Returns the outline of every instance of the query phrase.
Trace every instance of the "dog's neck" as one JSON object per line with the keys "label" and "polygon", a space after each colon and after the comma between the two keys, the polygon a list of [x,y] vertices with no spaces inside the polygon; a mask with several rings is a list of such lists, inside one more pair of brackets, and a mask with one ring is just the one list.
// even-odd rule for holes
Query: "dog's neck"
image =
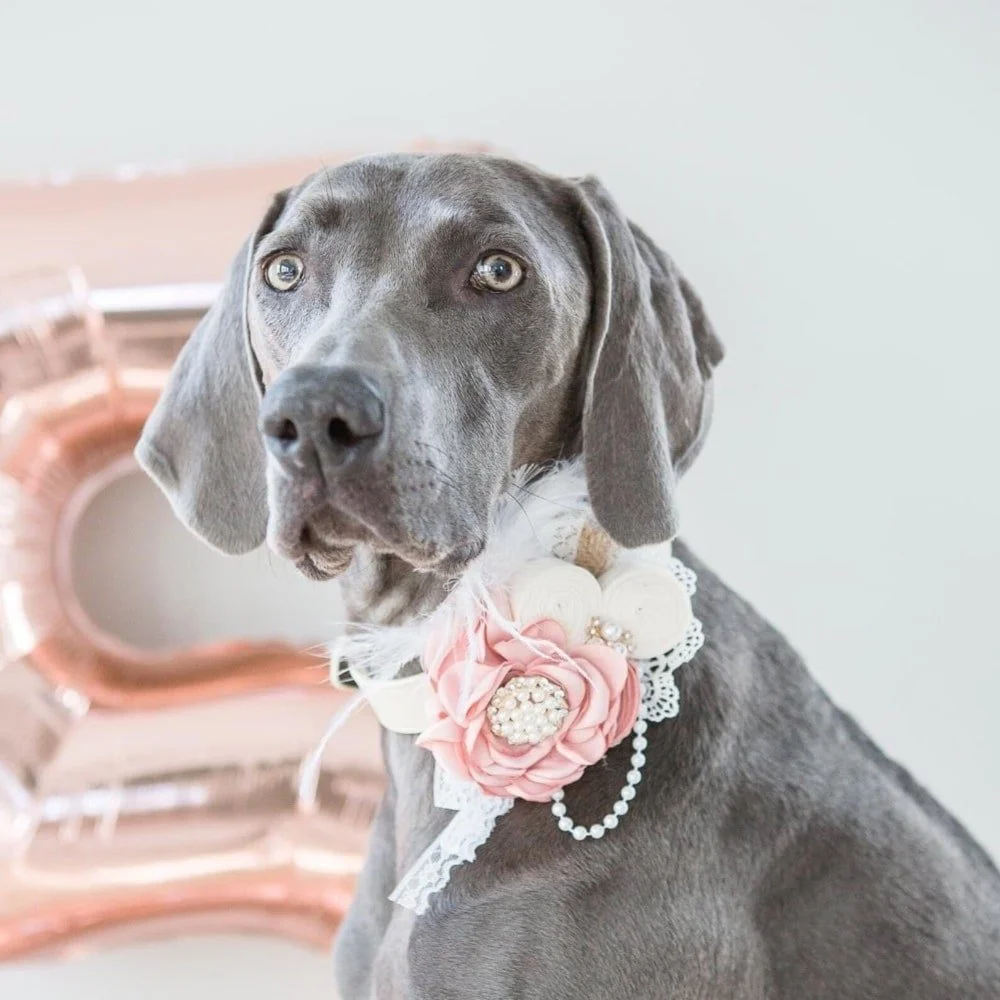
{"label": "dog's neck", "polygon": [[341,579],[342,590],[349,621],[373,625],[400,625],[419,614],[433,610],[446,595],[444,581],[430,573],[419,571],[396,556],[378,554],[360,546],[356,552],[351,566]]}
{"label": "dog's neck", "polygon": [[[446,596],[446,581],[432,573],[419,570],[397,556],[380,554],[363,545],[358,545],[350,566],[340,579],[342,593],[349,622],[373,625],[401,625],[417,615],[431,612]],[[528,420],[516,448],[518,456],[516,466],[539,465],[578,457],[582,450],[582,431],[581,427],[582,399],[569,395],[562,403],[563,416],[556,424],[557,430],[549,433],[541,433],[532,420]]]}

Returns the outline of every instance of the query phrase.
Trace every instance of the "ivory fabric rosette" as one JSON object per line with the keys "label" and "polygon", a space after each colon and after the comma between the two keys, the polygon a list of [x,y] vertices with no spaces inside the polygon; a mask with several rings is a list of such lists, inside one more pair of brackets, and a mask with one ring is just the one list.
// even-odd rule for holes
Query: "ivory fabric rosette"
{"label": "ivory fabric rosette", "polygon": [[607,642],[632,659],[644,659],[665,653],[680,641],[693,617],[689,594],[668,567],[648,557],[622,552],[611,568],[597,576],[582,567],[554,557],[535,560],[523,567],[512,579],[509,590],[512,613],[518,623],[524,625],[545,619],[553,619],[563,627],[571,643],[593,640]]}

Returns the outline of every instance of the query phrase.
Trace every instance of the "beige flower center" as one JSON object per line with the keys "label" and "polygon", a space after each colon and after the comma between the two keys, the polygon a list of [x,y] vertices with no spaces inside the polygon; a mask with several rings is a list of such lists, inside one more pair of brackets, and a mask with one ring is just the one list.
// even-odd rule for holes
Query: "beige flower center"
{"label": "beige flower center", "polygon": [[512,747],[527,744],[535,745],[556,734],[568,714],[568,708],[565,689],[542,675],[516,676],[496,690],[487,707],[487,714],[492,734],[505,739]]}

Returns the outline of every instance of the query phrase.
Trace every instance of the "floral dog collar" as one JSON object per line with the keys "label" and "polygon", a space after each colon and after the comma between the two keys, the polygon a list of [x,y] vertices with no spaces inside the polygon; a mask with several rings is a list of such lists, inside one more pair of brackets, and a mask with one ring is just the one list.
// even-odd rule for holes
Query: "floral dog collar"
{"label": "floral dog collar", "polygon": [[[434,804],[458,813],[391,894],[393,900],[421,914],[457,864],[469,861],[517,799],[548,803],[559,828],[577,840],[599,839],[619,825],[636,793],[646,761],[648,724],[676,716],[680,705],[673,672],[694,657],[705,639],[690,606],[696,575],[672,555],[668,544],[630,550],[618,549],[592,520],[581,466],[575,460],[534,479],[538,470],[524,470],[509,493],[519,498],[499,505],[487,549],[455,583],[445,601],[429,616],[409,625],[370,628],[344,636],[332,651],[335,665],[344,661],[384,727],[411,735],[435,757]],[[584,827],[567,815],[563,790],[631,734],[633,754],[618,797],[601,821]],[[423,672],[397,680],[399,669],[417,659]]]}

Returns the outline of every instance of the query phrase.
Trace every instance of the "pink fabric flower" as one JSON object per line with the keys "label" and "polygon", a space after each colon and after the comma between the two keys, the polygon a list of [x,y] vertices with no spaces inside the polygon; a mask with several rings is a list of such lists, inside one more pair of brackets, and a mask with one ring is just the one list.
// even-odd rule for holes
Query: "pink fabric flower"
{"label": "pink fabric flower", "polygon": [[[568,647],[563,628],[552,620],[537,622],[517,636],[491,615],[484,614],[470,634],[435,635],[424,654],[424,666],[436,697],[432,708],[436,719],[418,738],[418,744],[432,751],[439,765],[462,779],[473,781],[489,794],[546,802],[554,791],[577,780],[587,766],[595,763],[626,737],[639,716],[640,684],[637,669],[620,653],[599,642]],[[536,744],[513,745],[491,731],[486,709],[497,690],[516,676],[542,676],[565,690],[568,712],[557,732]],[[501,599],[497,609],[509,620],[509,609]]]}

